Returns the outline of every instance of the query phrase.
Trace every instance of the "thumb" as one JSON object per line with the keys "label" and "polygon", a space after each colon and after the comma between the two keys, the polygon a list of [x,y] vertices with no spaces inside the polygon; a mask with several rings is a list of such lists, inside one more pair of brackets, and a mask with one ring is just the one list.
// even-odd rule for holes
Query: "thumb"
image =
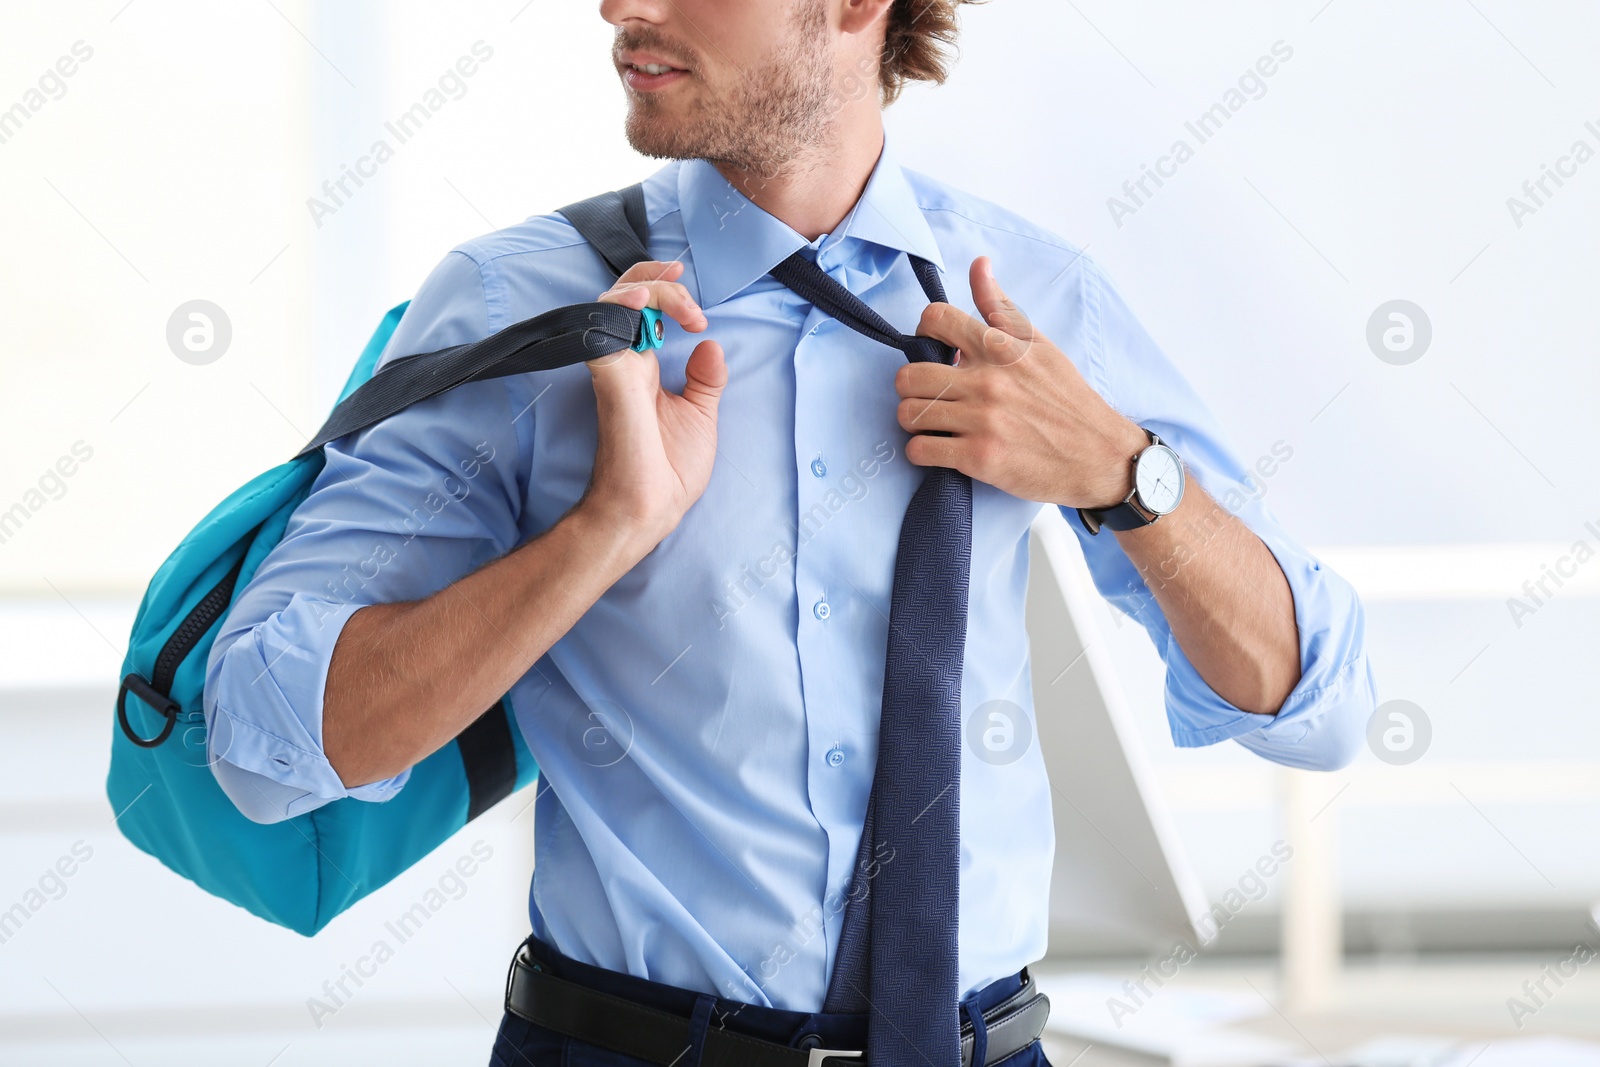
{"label": "thumb", "polygon": [[1006,295],[995,277],[991,260],[985,255],[973,261],[970,273],[971,289],[976,307],[983,321],[989,326],[998,328],[1015,337],[1027,340],[1033,337],[1031,324],[1015,303]]}
{"label": "thumb", "polygon": [[728,380],[728,372],[722,347],[716,341],[706,340],[697,345],[685,365],[686,378],[682,395],[715,424],[720,399]]}

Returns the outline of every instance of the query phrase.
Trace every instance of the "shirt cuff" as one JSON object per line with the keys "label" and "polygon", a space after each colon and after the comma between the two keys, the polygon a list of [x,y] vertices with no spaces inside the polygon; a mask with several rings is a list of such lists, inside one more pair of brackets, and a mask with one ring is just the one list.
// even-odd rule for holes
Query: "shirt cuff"
{"label": "shirt cuff", "polygon": [[345,623],[363,604],[318,602],[297,594],[286,609],[237,637],[216,664],[207,735],[208,754],[216,777],[241,810],[258,822],[289,818],[345,797],[380,803],[396,795],[409,777],[409,769],[382,781],[346,788],[326,757],[322,742],[323,697],[328,662]]}
{"label": "shirt cuff", "polygon": [[1307,769],[1334,770],[1351,763],[1364,743],[1366,720],[1375,704],[1375,684],[1364,646],[1364,616],[1359,599],[1343,579],[1322,567],[1315,559],[1268,534],[1262,537],[1281,565],[1294,597],[1302,675],[1275,715],[1246,712],[1220,697],[1196,670],[1169,629],[1166,633],[1163,658],[1166,666],[1165,702],[1171,736],[1179,747],[1200,747],[1231,739],[1276,762]]}
{"label": "shirt cuff", "polygon": [[1165,659],[1167,671],[1165,700],[1170,729],[1175,743],[1181,747],[1202,747],[1254,732],[1290,744],[1303,740],[1310,730],[1309,720],[1345,702],[1360,691],[1366,680],[1365,659],[1351,660],[1332,672],[1304,670],[1300,680],[1275,715],[1246,712],[1220,697],[1191,664],[1175,637],[1168,635]]}

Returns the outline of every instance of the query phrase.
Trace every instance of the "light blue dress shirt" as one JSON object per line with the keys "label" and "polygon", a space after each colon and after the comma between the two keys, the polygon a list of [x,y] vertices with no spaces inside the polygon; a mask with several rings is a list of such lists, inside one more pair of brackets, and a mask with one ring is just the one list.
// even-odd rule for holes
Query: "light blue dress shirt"
{"label": "light blue dress shirt", "polygon": [[[666,165],[644,184],[653,259],[679,259],[730,365],[713,476],[678,528],[603,596],[510,691],[516,718],[540,767],[530,912],[534,932],[575,959],[650,979],[789,1010],[818,1010],[831,972],[875,761],[892,571],[901,518],[923,471],[906,461],[892,379],[905,357],[821,315],[766,275],[807,240],[738,193],[706,162]],[[380,802],[404,787],[406,775],[346,791],[323,754],[321,722],[325,673],[344,622],[363,605],[425,597],[546,530],[580,499],[591,473],[597,419],[589,372],[582,366],[464,386],[327,447],[328,465],[224,623],[208,664],[205,707],[216,776],[241,809],[257,821],[290,817],[346,795]],[[1231,738],[1273,761],[1329,769],[1352,759],[1374,700],[1360,605],[1351,588],[1290,539],[1265,509],[1207,409],[1137,321],[1099,267],[1066,242],[1002,209],[900,168],[887,147],[859,203],[836,232],[811,243],[821,266],[903,331],[913,332],[926,303],[904,252],[939,264],[952,304],[972,311],[967,266],[988,253],[1012,296],[1114,406],[1173,445],[1197,481],[1236,511],[1273,551],[1293,589],[1304,676],[1276,717],[1247,714],[1220,698],[1194,670],[1113,534],[1090,538],[1071,517],[1099,590],[1146,627],[1167,667],[1166,712],[1176,744],[1201,747]],[[1038,746],[1002,767],[964,753],[961,777],[960,986],[964,995],[1043,956],[1053,844],[1050,788]],[[560,216],[542,216],[459,246],[425,280],[390,343],[384,360],[468,342],[560,305],[595,299],[612,281],[598,258]],[[1006,699],[1033,715],[1024,606],[1029,525],[1044,505],[976,484],[963,708]],[[664,386],[679,391],[694,338],[672,326],[659,356]]]}

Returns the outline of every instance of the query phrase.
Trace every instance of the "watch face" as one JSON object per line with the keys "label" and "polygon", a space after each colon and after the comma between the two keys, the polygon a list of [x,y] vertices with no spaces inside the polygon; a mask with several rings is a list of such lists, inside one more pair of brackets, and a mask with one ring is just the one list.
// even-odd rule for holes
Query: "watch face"
{"label": "watch face", "polygon": [[1184,483],[1184,474],[1181,462],[1175,452],[1164,445],[1152,445],[1141,453],[1135,471],[1135,480],[1140,502],[1148,510],[1158,515],[1165,515],[1175,510],[1181,499]]}

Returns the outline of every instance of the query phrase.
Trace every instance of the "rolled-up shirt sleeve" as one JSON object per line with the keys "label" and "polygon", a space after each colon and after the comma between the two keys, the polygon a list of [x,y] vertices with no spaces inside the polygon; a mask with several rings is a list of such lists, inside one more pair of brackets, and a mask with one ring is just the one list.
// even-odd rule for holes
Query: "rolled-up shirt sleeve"
{"label": "rolled-up shirt sleeve", "polygon": [[[1199,747],[1231,739],[1272,761],[1300,768],[1330,770],[1347,765],[1358,753],[1375,700],[1375,684],[1365,648],[1363,608],[1353,588],[1289,536],[1263,501],[1272,478],[1293,456],[1293,442],[1277,441],[1248,467],[1232,450],[1211,413],[1141,325],[1099,267],[1086,263],[1083,293],[1091,384],[1127,417],[1156,433],[1181,455],[1190,476],[1261,539],[1277,560],[1292,591],[1303,674],[1275,716],[1246,712],[1220,697],[1195,669],[1173,634],[1148,585],[1113,536],[1089,536],[1071,509],[1062,509],[1079,538],[1098,590],[1113,604],[1145,627],[1166,665],[1165,704],[1171,734],[1177,746]],[[1185,547],[1159,566],[1179,571],[1185,553],[1205,550],[1201,545]]]}
{"label": "rolled-up shirt sleeve", "polygon": [[[381,803],[404,786],[410,770],[386,780],[347,789],[325,755],[322,740],[323,695],[333,650],[349,618],[364,606],[424,598],[516,546],[521,499],[518,470],[519,438],[505,381],[487,381],[463,386],[325,447],[326,464],[274,547],[225,617],[208,659],[204,701],[209,761],[220,784],[244,815],[258,822],[277,822],[347,796]],[[475,340],[492,332],[482,272],[476,261],[459,251],[451,253],[425,281],[388,344],[383,361]]]}

